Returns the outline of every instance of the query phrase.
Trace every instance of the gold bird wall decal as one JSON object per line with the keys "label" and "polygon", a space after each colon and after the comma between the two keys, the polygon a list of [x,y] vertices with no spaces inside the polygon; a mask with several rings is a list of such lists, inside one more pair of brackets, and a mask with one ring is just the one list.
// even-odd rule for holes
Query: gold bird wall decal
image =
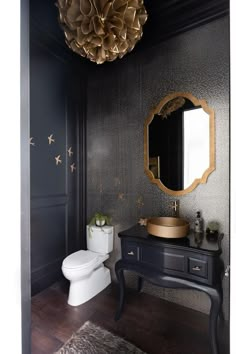
{"label": "gold bird wall decal", "polygon": [[72,147],[71,147],[67,150],[69,156],[70,158],[73,154]]}
{"label": "gold bird wall decal", "polygon": [[73,173],[76,169],[75,163],[74,163],[70,165],[71,173]]}
{"label": "gold bird wall decal", "polygon": [[49,135],[51,136],[48,136],[48,141],[49,145],[50,145],[55,142],[55,139],[53,139],[53,134]]}
{"label": "gold bird wall decal", "polygon": [[62,160],[60,159],[61,155],[59,155],[55,157],[56,163],[56,165],[58,165],[62,163]]}

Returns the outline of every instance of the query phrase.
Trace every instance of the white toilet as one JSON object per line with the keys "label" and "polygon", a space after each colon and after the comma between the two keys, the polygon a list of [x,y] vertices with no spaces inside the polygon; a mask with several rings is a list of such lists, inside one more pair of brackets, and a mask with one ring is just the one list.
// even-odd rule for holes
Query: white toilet
{"label": "white toilet", "polygon": [[62,264],[62,271],[65,278],[69,280],[70,284],[68,300],[68,304],[72,306],[77,306],[89,300],[108,286],[111,282],[110,270],[104,266],[103,262],[109,258],[109,254],[113,249],[113,238],[114,230],[113,226],[105,226],[101,227],[93,226],[87,226],[86,234],[87,236],[87,250],[80,250],[66,257]]}

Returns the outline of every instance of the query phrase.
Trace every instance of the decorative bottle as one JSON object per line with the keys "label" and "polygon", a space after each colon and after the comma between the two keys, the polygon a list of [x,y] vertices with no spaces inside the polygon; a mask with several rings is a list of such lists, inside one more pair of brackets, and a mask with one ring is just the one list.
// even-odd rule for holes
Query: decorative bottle
{"label": "decorative bottle", "polygon": [[196,218],[194,224],[194,229],[195,233],[203,233],[203,220],[201,216],[200,211],[197,211],[196,216]]}

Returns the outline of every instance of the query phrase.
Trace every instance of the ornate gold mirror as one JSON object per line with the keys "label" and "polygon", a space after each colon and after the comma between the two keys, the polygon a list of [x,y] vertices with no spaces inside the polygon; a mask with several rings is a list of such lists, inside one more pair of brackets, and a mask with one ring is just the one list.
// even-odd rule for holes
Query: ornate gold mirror
{"label": "ornate gold mirror", "polygon": [[189,193],[201,183],[206,183],[208,177],[215,168],[215,134],[214,111],[207,104],[205,100],[199,100],[190,93],[182,93],[178,92],[167,95],[150,113],[145,122],[144,129],[144,161],[145,171],[152,183],[157,184],[161,190],[172,196],[179,196]]}

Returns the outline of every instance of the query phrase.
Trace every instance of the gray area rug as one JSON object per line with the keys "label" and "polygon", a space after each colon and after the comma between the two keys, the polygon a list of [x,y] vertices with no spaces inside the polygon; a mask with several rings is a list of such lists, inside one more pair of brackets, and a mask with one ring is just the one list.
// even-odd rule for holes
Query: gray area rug
{"label": "gray area rug", "polygon": [[77,332],[73,334],[71,338],[66,342],[60,350],[54,354],[126,354],[130,353],[135,354],[146,354],[138,348],[129,342],[121,338],[98,326],[89,321],[87,321]]}

